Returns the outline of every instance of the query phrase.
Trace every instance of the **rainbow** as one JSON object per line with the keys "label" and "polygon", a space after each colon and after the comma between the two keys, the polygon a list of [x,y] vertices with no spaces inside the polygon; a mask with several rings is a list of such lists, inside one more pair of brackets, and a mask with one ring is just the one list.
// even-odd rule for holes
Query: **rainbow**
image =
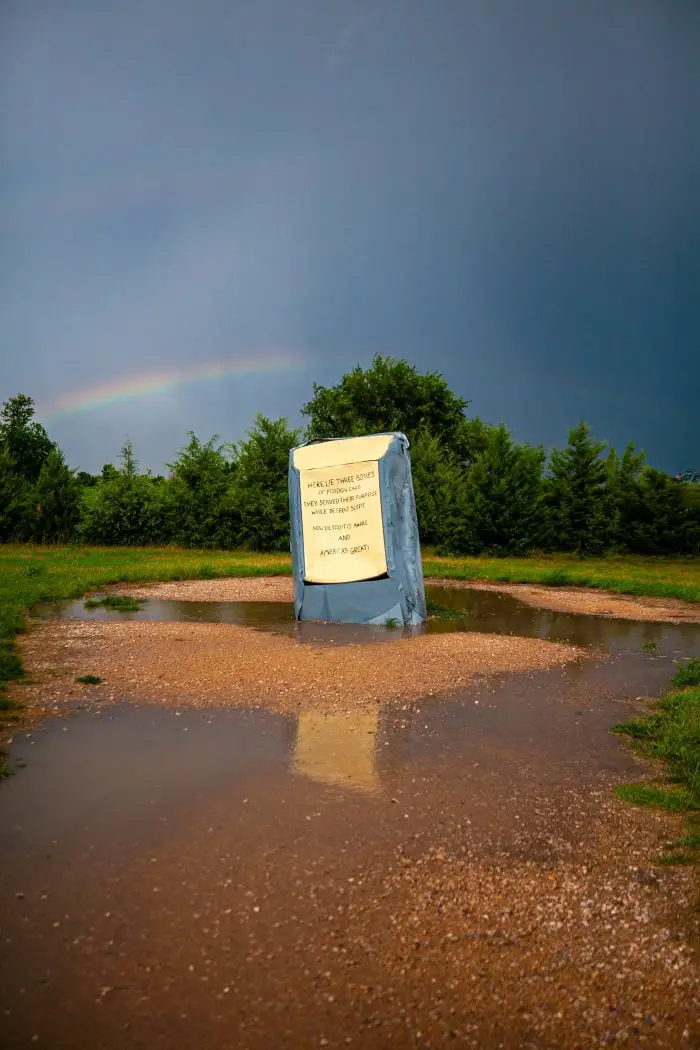
{"label": "rainbow", "polygon": [[88,412],[113,404],[150,396],[189,384],[286,371],[303,367],[304,362],[301,358],[286,354],[261,355],[242,360],[213,362],[138,374],[133,376],[109,380],[66,393],[39,407],[37,414],[43,421],[48,422],[57,417],[80,412]]}

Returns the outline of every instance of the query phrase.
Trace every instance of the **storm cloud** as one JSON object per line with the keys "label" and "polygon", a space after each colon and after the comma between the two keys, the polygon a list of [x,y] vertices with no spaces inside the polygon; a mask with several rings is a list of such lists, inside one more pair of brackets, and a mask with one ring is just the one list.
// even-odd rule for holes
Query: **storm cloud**
{"label": "storm cloud", "polygon": [[152,372],[283,354],[299,364],[288,370],[188,385],[130,401],[52,418],[49,428],[75,466],[93,470],[114,457],[128,432],[142,463],[159,470],[183,442],[185,430],[241,438],[258,410],[296,422],[313,380],[332,384],[350,366],[386,352],[441,371],[483,419],[508,422],[519,440],[560,445],[581,417],[618,447],[634,439],[654,464],[673,471],[700,466],[700,119],[700,6],[695,2],[519,0],[257,0],[253,2],[133,0],[95,5],[87,0],[6,0],[0,12],[0,398],[29,392],[45,411],[71,391]]}

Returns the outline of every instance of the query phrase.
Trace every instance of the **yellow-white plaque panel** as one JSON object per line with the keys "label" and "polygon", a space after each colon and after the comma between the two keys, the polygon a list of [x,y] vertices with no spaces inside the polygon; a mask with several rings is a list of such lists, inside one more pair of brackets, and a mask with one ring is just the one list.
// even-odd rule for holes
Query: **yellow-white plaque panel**
{"label": "yellow-white plaque panel", "polygon": [[338,583],[353,582],[381,575],[387,571],[379,485],[379,470],[377,460],[300,470],[305,580],[315,583]]}

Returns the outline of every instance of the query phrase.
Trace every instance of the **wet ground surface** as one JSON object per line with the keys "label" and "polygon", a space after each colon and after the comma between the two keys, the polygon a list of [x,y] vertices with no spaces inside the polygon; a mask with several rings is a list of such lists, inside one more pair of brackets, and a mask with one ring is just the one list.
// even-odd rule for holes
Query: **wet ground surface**
{"label": "wet ground surface", "polygon": [[[444,590],[430,595],[445,605],[467,603],[468,617],[430,624],[430,629],[500,631],[594,647],[613,658],[583,661],[542,672],[485,678],[454,697],[342,714],[160,708],[143,704],[96,705],[17,737],[12,754],[27,766],[0,788],[0,1045],[6,1050],[40,1045],[56,1050],[135,1047],[269,1048],[344,1047],[699,1047],[696,885],[693,873],[657,864],[663,842],[680,831],[678,820],[616,802],[611,785],[645,773],[608,730],[635,710],[635,699],[659,694],[679,658],[700,654],[700,628],[544,613],[504,596]],[[218,616],[216,603],[151,602],[130,617]],[[290,630],[286,608],[262,613],[252,602],[225,614],[266,629]],[[304,641],[356,641],[363,632],[316,628]]]}
{"label": "wet ground surface", "polygon": [[644,644],[655,645],[663,652],[684,651],[700,646],[700,624],[672,624],[581,615],[532,607],[507,594],[488,591],[431,586],[426,589],[428,597],[448,609],[465,612],[463,618],[432,618],[423,628],[403,629],[344,624],[300,623],[295,621],[292,603],[243,601],[238,602],[180,601],[152,598],[143,600],[138,611],[128,612],[103,607],[87,608],[83,599],[41,604],[31,614],[38,619],[88,620],[104,622],[147,621],[197,623],[227,623],[286,634],[313,644],[359,643],[390,640],[422,633],[438,633],[460,631],[514,635],[591,647],[601,647],[611,652],[640,650]]}

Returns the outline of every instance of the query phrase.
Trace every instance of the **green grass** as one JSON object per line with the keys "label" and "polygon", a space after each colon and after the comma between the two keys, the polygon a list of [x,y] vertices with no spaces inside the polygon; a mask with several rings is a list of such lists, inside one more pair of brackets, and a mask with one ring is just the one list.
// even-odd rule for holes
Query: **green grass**
{"label": "green grass", "polygon": [[84,603],[85,608],[93,608],[102,607],[125,612],[138,611],[144,603],[144,599],[137,599],[129,596],[111,595],[101,598],[93,598],[87,599]]}
{"label": "green grass", "polygon": [[682,789],[678,791],[641,784],[632,784],[630,785],[617,785],[614,790],[616,795],[624,801],[641,806],[660,808],[675,812],[685,812],[691,807],[692,801],[690,794]]}
{"label": "green grass", "polygon": [[667,774],[667,783],[663,785],[651,784],[618,785],[615,789],[616,794],[625,801],[638,805],[652,806],[689,814],[692,822],[690,833],[670,845],[674,852],[662,861],[667,864],[691,863],[700,859],[700,835],[694,830],[698,819],[692,815],[700,811],[700,659],[694,658],[683,663],[671,681],[672,689],[658,700],[647,716],[635,718],[614,727],[613,732],[629,737],[635,750],[644,756],[663,761]]}
{"label": "green grass", "polygon": [[7,723],[17,721],[20,716],[20,712],[24,709],[24,705],[21,701],[8,697],[4,692],[0,692],[0,721]]}
{"label": "green grass", "polygon": [[[680,687],[661,697],[647,717],[635,718],[614,727],[613,732],[629,736],[636,750],[648,757],[666,762],[670,779],[673,783],[682,785],[688,795],[690,808],[700,809],[700,686]],[[672,684],[678,685],[676,676]]]}
{"label": "green grass", "polygon": [[26,545],[0,545],[0,685],[23,675],[21,663],[13,648],[14,637],[25,629],[25,613],[38,602],[77,598],[110,584],[221,577],[291,574],[291,565],[288,556],[165,548],[112,548]]}
{"label": "green grass", "polygon": [[[690,833],[680,837],[675,840],[664,845],[664,853],[660,859],[660,863],[666,865],[686,865],[700,862],[700,833],[692,831]],[[694,819],[693,827],[698,827],[697,814]]]}
{"label": "green grass", "polygon": [[85,674],[87,675],[80,676],[75,679],[76,683],[84,684],[88,685],[95,684],[101,684],[103,680],[102,678],[92,674]]}
{"label": "green grass", "polygon": [[700,686],[700,658],[693,658],[683,663],[671,681],[672,685],[679,688]]}
{"label": "green grass", "polygon": [[678,851],[677,852],[666,854],[659,858],[659,862],[663,865],[671,866],[674,865],[689,865],[694,863],[696,859],[695,853]]}
{"label": "green grass", "polygon": [[655,651],[657,648],[657,643],[653,642],[644,642],[641,648],[645,651]]}
{"label": "green grass", "polygon": [[665,848],[670,849],[676,849],[680,847],[688,847],[693,848],[700,847],[700,833],[692,833],[681,837],[673,842],[668,844]]}
{"label": "green grass", "polygon": [[700,602],[700,557],[654,558],[614,556],[594,558],[579,558],[574,555],[547,555],[524,558],[458,558],[440,557],[429,551],[423,553],[423,568],[426,576],[463,579],[478,579],[497,582],[545,584],[551,586],[580,586],[605,590],[623,594],[679,598],[692,602]]}

